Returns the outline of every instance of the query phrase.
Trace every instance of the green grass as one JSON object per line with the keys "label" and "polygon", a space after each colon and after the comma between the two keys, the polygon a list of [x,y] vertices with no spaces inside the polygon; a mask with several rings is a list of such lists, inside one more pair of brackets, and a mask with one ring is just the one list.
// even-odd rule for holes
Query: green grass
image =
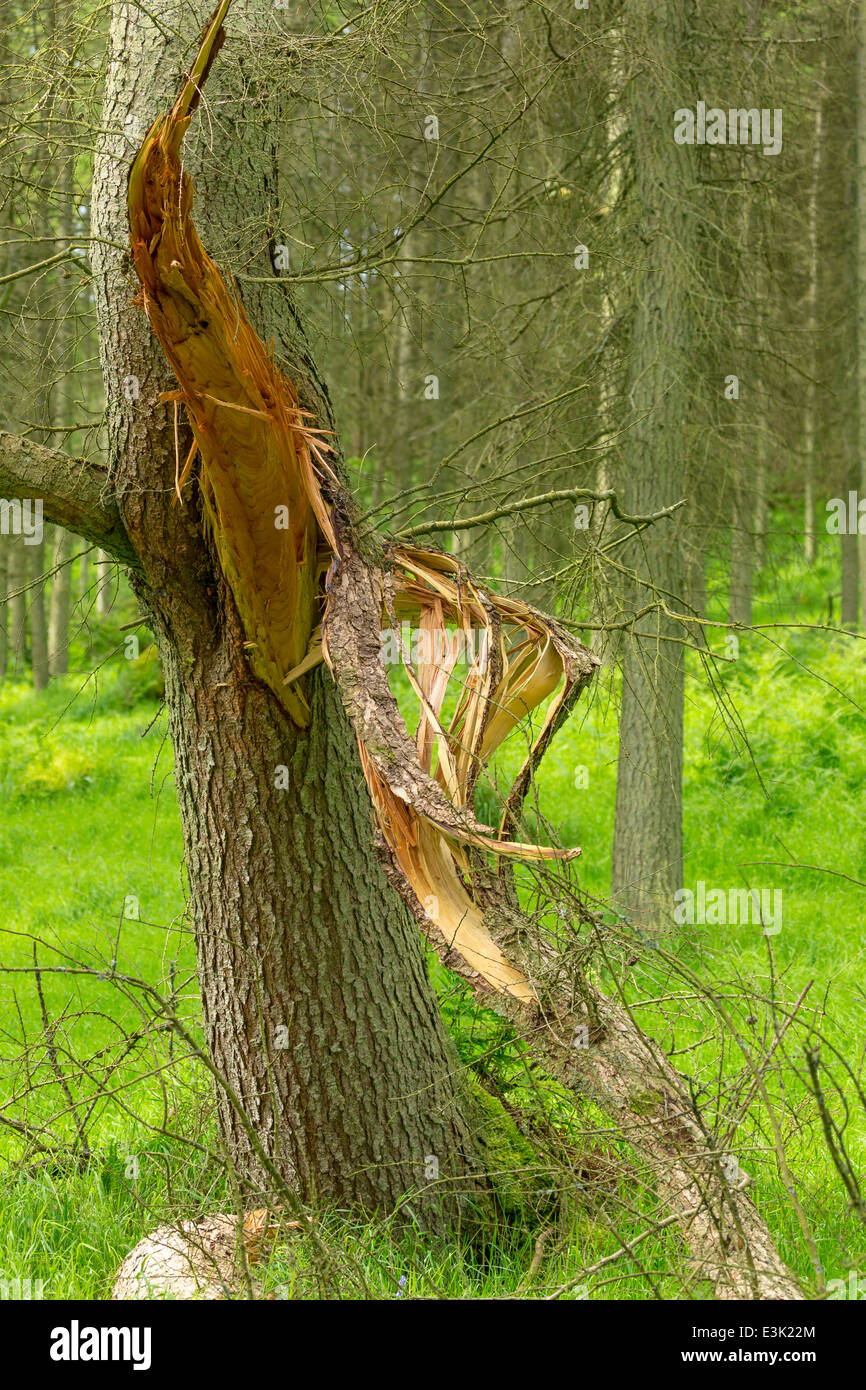
{"label": "green grass", "polygon": [[[107,662],[96,685],[71,674],[38,699],[21,685],[0,686],[0,945],[5,1091],[19,1078],[10,1059],[41,1029],[41,1006],[33,981],[33,936],[38,937],[44,1002],[64,1047],[83,1058],[113,1046],[141,1020],[135,1005],[106,980],[49,973],[73,956],[107,970],[112,963],[164,990],[194,965],[184,915],[181,838],[164,714],[157,718],[152,672],[117,658]],[[862,696],[866,643],[825,633],[775,630],[766,635],[741,634],[738,660],[715,665],[746,733],[733,741],[696,657],[688,656],[685,798],[686,886],[778,886],[784,893],[784,929],[768,941],[756,927],[690,928],[668,944],[679,966],[741,993],[794,1000],[811,980],[810,1006],[823,1008],[825,1035],[858,1068],[865,1041],[862,978],[865,931],[866,846],[859,803],[866,764]],[[215,1144],[208,1087],[190,1064],[165,1072],[165,1046],[151,1041],[123,1061],[121,1103],[101,1106],[89,1156],[80,1167],[15,1168],[21,1143],[7,1127],[0,1134],[8,1172],[0,1188],[0,1278],[43,1279],[46,1297],[105,1298],[121,1256],[160,1221],[233,1206]],[[443,1249],[386,1222],[363,1224],[345,1213],[323,1213],[322,1233],[345,1274],[346,1297],[493,1296],[524,1290],[537,1232],[529,1225],[499,1232],[482,1253],[468,1242]],[[557,740],[542,769],[528,828],[584,850],[575,872],[582,891],[602,900],[609,891],[616,771],[616,691],[602,680]],[[782,1096],[777,1079],[769,1084],[782,1113],[788,1158],[828,1279],[866,1265],[866,1229],[850,1211],[805,1088],[790,1074]],[[639,1212],[624,1220],[614,1191],[557,1223],[536,1289],[557,1288],[643,1229]],[[835,580],[829,544],[811,573],[787,561],[781,539],[756,602],[755,621],[822,621]],[[505,1039],[497,1019],[472,1007],[450,975],[433,965],[434,983],[466,1064],[496,1068],[521,1099],[519,1053],[511,1046],[488,1058]],[[737,1151],[787,1260],[808,1277],[810,1257],[758,1121],[737,1136]],[[677,1243],[674,1236],[645,1242],[639,1263],[621,1261],[590,1286],[590,1296],[623,1299],[676,1294]],[[700,1079],[718,1070],[718,1042],[701,1042],[705,1016],[651,1007],[640,1015],[649,1032],[677,1048],[677,1065]],[[279,1250],[265,1273],[266,1287],[291,1298],[316,1294],[316,1268],[311,1246],[289,1244]],[[618,1152],[600,1117],[586,1113],[573,1140]],[[634,996],[644,998],[673,977],[662,958],[642,966]],[[856,1169],[863,1161],[866,1138],[863,1110],[853,1105],[845,1137]],[[32,1100],[30,1120],[58,1109],[54,1084]],[[522,755],[516,737],[498,760],[497,778],[513,772]],[[720,1069],[733,1077],[743,1063],[732,1045]],[[494,791],[481,788],[479,813],[493,813]],[[711,650],[725,653],[725,631],[710,631]],[[709,616],[725,619],[721,584]],[[131,894],[139,901],[139,919],[123,916]],[[564,1135],[573,1123],[559,1111],[554,1123]],[[137,1177],[126,1176],[129,1157],[138,1158]],[[68,1115],[58,1129],[74,1137]],[[195,1018],[194,989],[186,1003]]]}

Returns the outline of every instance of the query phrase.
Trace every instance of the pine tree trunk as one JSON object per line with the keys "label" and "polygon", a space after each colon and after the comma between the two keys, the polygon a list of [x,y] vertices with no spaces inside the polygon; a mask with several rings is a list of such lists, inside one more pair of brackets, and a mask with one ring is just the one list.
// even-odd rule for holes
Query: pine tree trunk
{"label": "pine tree trunk", "polygon": [[113,566],[109,556],[103,550],[97,550],[95,568],[97,589],[96,594],[96,610],[99,616],[107,616],[112,605],[112,578]]}
{"label": "pine tree trunk", "polygon": [[[647,7],[643,0],[626,0],[625,29],[633,66],[628,105],[634,160],[637,235],[646,249],[640,272],[640,291],[632,329],[629,394],[634,414],[623,449],[629,511],[649,514],[685,495],[685,421],[690,407],[687,385],[693,343],[688,285],[695,236],[686,204],[695,179],[691,149],[673,143],[670,114],[678,105],[683,51],[687,51],[689,33],[685,0],[669,0]],[[639,921],[652,926],[671,914],[675,890],[682,885],[683,629],[658,608],[636,622],[625,644],[613,858],[613,891],[616,901]],[[677,604],[683,595],[682,550],[675,521],[652,524],[627,551],[634,578],[629,598],[635,612],[660,601]]]}
{"label": "pine tree trunk", "polygon": [[6,537],[0,535],[0,682],[6,678],[8,663],[8,580],[9,544]]}
{"label": "pine tree trunk", "polygon": [[732,545],[730,574],[729,621],[733,624],[751,625],[752,619],[753,562],[754,557],[753,536],[753,513],[754,503],[753,490],[748,481],[745,468],[740,466],[734,486],[734,510],[732,528]]}
{"label": "pine tree trunk", "polygon": [[812,358],[812,367],[806,389],[804,420],[804,440],[805,456],[804,479],[805,510],[804,523],[804,557],[807,564],[813,564],[816,556],[816,503],[815,494],[817,475],[816,441],[817,393],[817,374],[819,367],[818,314],[819,243],[818,223],[819,204],[824,146],[823,113],[823,95],[826,77],[826,46],[824,46],[816,84],[816,100],[815,123],[808,219],[809,275],[806,304],[807,314],[807,328]]}
{"label": "pine tree trunk", "polygon": [[[756,570],[762,569],[766,562],[768,514],[766,445],[763,436],[759,442],[759,452],[755,480],[754,555],[754,565]],[[761,421],[761,428],[765,427]]]}
{"label": "pine tree trunk", "polygon": [[8,549],[8,582],[10,620],[9,633],[9,653],[12,673],[20,679],[26,660],[27,636],[27,614],[28,548],[19,536],[10,536],[7,541]]}
{"label": "pine tree trunk", "polygon": [[857,630],[859,619],[859,539],[857,535],[842,534],[841,539],[841,625],[852,630]]}
{"label": "pine tree trunk", "polygon": [[[180,23],[176,4],[162,0],[152,8],[166,26],[158,32],[147,14],[122,6],[115,9],[103,127],[108,133],[95,171],[93,260],[106,391],[110,459],[127,527],[143,562],[133,587],[152,620],[164,663],[207,1044],[218,1069],[239,1095],[259,1140],[304,1197],[392,1209],[404,1193],[424,1189],[410,1204],[424,1221],[453,1221],[462,1210],[460,1174],[473,1189],[471,1146],[455,1055],[440,1019],[416,927],[386,881],[375,856],[371,810],[352,732],[327,673],[311,679],[312,728],[299,733],[273,695],[251,676],[232,598],[202,537],[192,488],[183,508],[169,506],[175,467],[172,416],[155,399],[172,382],[142,315],[129,307],[128,263],[109,244],[125,241],[126,174],[131,148],[120,133],[129,114],[139,115],[141,135],[178,85],[182,50],[162,37]],[[240,70],[246,45],[233,37],[248,19],[246,10],[229,21],[229,37],[207,91],[220,122],[214,124],[214,153],[196,168],[198,220],[205,242],[230,257],[232,237],[244,244],[246,220],[267,210],[276,161],[252,87]],[[263,339],[273,338],[300,390],[301,402],[328,424],[328,405],[285,291],[247,285],[244,302]],[[246,1131],[224,1096],[217,1103],[222,1134],[237,1168],[254,1187],[265,1180]],[[246,235],[245,263],[255,274],[273,273],[267,244],[253,260]],[[272,7],[259,0],[249,7],[258,32],[273,23]],[[131,402],[123,386],[133,376],[140,388]]]}
{"label": "pine tree trunk", "polygon": [[71,572],[70,557],[72,553],[73,537],[65,528],[57,527],[55,531],[52,559],[53,574],[50,595],[48,648],[49,671],[52,676],[67,674],[69,657],[69,635],[71,596]]}
{"label": "pine tree trunk", "polygon": [[29,595],[31,635],[31,664],[33,687],[37,693],[46,688],[49,678],[48,645],[45,606],[45,546],[43,541],[27,549],[30,568],[30,586]]}
{"label": "pine tree trunk", "polygon": [[[858,432],[860,468],[860,498],[866,497],[866,6],[861,5],[859,12],[857,78],[857,220],[858,230],[857,253],[857,338]],[[866,616],[866,536],[860,536],[858,549],[860,596],[860,612]]]}
{"label": "pine tree trunk", "polygon": [[[207,684],[199,660],[188,666],[169,648],[166,675],[198,955],[199,974],[212,1059],[243,1099],[246,1114],[283,1173],[295,1174],[304,1196],[390,1208],[411,1188],[429,1189],[424,1164],[434,1156],[443,1179],[458,1176],[471,1139],[455,1109],[451,1080],[456,1062],[438,1019],[417,930],[387,884],[373,855],[369,803],[350,729],[329,676],[320,674],[314,682],[312,728],[300,735],[268,692],[253,688],[228,649],[224,671],[210,661]],[[235,1162],[247,1175],[259,1175],[248,1137],[231,1106],[220,1098],[220,1124]]]}

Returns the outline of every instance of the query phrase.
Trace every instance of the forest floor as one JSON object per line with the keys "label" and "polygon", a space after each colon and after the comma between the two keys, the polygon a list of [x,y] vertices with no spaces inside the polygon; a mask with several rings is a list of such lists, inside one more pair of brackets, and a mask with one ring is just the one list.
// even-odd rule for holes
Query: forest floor
{"label": "forest floor", "polygon": [[[168,1219],[232,1208],[221,1163],[205,1150],[213,1139],[207,1078],[191,1064],[169,1057],[166,1038],[134,1044],[111,1072],[106,1059],[142,1022],[137,1004],[106,978],[49,973],[76,958],[104,972],[116,966],[163,989],[183,986],[194,964],[185,916],[181,840],[165,714],[158,715],[154,662],[126,662],[121,647],[89,681],[85,664],[37,698],[22,683],[0,686],[0,959],[4,967],[33,967],[33,936],[39,938],[42,1000],[75,1096],[108,1082],[115,1095],[98,1100],[90,1120],[89,1151],[77,1165],[47,1164],[18,1169],[19,1142],[10,1128],[0,1130],[8,1170],[0,1178],[0,1280],[30,1279],[46,1298],[106,1298],[121,1258],[147,1233]],[[823,1031],[859,1076],[866,1042],[864,995],[866,840],[861,809],[866,760],[863,699],[866,643],[826,632],[769,626],[761,633],[740,633],[737,660],[712,664],[748,739],[733,742],[697,655],[688,658],[685,776],[685,886],[768,888],[783,892],[783,929],[768,939],[757,927],[702,925],[676,941],[677,958],[723,992],[794,1001],[812,980],[807,1008],[823,1010]],[[576,1279],[568,1297],[635,1299],[678,1296],[680,1246],[670,1233],[643,1242],[639,1260],[621,1260],[585,1284],[580,1274],[644,1229],[645,1211],[624,1212],[611,1189],[599,1200],[576,1204],[529,1277],[539,1229],[529,1221],[502,1228],[485,1247],[442,1248],[386,1223],[365,1223],[337,1211],[322,1215],[322,1234],[347,1274],[347,1297],[545,1295]],[[814,1263],[801,1227],[804,1215],[827,1279],[846,1279],[850,1269],[866,1270],[866,1225],[852,1212],[808,1093],[794,1076],[772,1082],[785,1148],[798,1193],[801,1218],[791,1207],[760,1115],[738,1151],[760,1205],[791,1267],[810,1279]],[[541,769],[536,792],[541,834],[584,848],[576,876],[582,890],[603,901],[609,890],[616,770],[616,691],[603,679],[555,742]],[[2,1116],[20,1119],[24,1111],[9,1099],[24,1034],[41,1082],[28,1101],[28,1123],[63,1109],[54,1065],[44,1045],[42,1004],[31,972],[0,977]],[[835,579],[829,555],[810,571],[773,564],[755,602],[758,624],[824,622]],[[464,1060],[478,1071],[521,1069],[513,1048],[489,1061],[503,1037],[498,1020],[478,1012],[444,971],[433,965],[434,981]],[[641,1021],[694,1077],[735,1065],[701,1035],[698,1013],[648,1007]],[[279,1297],[313,1296],[311,1256],[300,1248],[276,1254],[263,1278]],[[853,1097],[845,1139],[856,1170],[864,1159],[866,1116]],[[516,746],[500,758],[500,771],[514,770],[521,752]],[[725,655],[725,629],[711,630],[710,648]],[[724,620],[723,596],[710,595],[710,616]],[[181,993],[195,1027],[194,986]],[[68,1058],[91,1059],[88,1078]],[[68,1114],[58,1125],[75,1135]]]}

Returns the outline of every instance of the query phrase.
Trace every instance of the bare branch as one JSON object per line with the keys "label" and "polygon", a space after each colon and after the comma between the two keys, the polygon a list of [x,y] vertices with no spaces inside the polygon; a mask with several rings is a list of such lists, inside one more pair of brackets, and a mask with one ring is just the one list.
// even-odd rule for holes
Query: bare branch
{"label": "bare branch", "polygon": [[500,518],[540,506],[584,498],[599,503],[609,502],[613,515],[621,521],[636,526],[642,526],[671,515],[684,505],[685,498],[668,507],[648,515],[632,516],[621,511],[615,493],[610,490],[600,491],[578,487],[557,490],[503,505],[472,517],[462,520],[422,523],[403,531],[402,536],[407,537],[424,534],[465,530],[490,523]]}

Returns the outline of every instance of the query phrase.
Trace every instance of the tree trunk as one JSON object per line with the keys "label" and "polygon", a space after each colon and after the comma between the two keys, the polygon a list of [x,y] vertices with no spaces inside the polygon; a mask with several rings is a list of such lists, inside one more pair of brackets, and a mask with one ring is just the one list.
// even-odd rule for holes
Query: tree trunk
{"label": "tree trunk", "polygon": [[[629,511],[646,514],[677,502],[685,493],[685,420],[689,408],[688,375],[693,340],[687,282],[693,271],[695,237],[687,205],[695,177],[690,147],[675,145],[670,130],[671,114],[687,84],[681,60],[690,40],[684,0],[668,0],[648,8],[642,0],[627,0],[625,8],[627,42],[634,69],[628,101],[634,163],[637,236],[646,247],[632,331],[629,400],[635,413],[623,447]],[[658,608],[635,623],[624,653],[613,859],[613,894],[618,904],[647,925],[671,915],[674,891],[682,885],[683,628]],[[633,612],[658,602],[677,605],[683,592],[682,551],[676,521],[652,524],[629,549]]]}
{"label": "tree trunk", "polygon": [[[757,393],[750,390],[747,402],[736,404],[735,450],[731,481],[732,498],[729,623],[750,626],[752,621],[753,573],[755,564],[757,499],[756,478],[763,468],[764,438],[761,417],[756,418]],[[744,149],[741,153],[741,199],[735,231],[736,289],[738,320],[735,340],[739,361],[746,363],[752,349],[760,352],[763,307],[767,292],[761,267],[763,256],[758,210],[760,194],[752,186],[751,155]],[[744,17],[746,40],[756,40],[760,34],[759,6],[752,0],[747,0]],[[807,484],[807,536],[814,533],[814,498]],[[747,109],[758,106],[756,91],[747,87],[741,97]],[[757,438],[758,460],[755,464],[752,442]],[[746,60],[747,71],[751,69],[752,56],[750,51]],[[741,52],[749,47],[748,41],[740,46]]]}
{"label": "tree trunk", "polygon": [[[329,676],[320,672],[314,680],[312,728],[299,734],[268,691],[250,688],[229,642],[216,668],[210,653],[207,683],[198,660],[190,668],[169,648],[166,673],[198,950],[199,972],[212,1059],[243,1100],[246,1115],[284,1173],[295,1175],[304,1196],[392,1208],[413,1187],[425,1188],[425,1161],[433,1155],[443,1178],[458,1176],[471,1138],[453,1104],[454,1057],[441,1027],[417,931],[384,879],[373,854],[369,800],[348,723]],[[221,1128],[236,1164],[247,1174],[258,1174],[249,1140],[230,1104],[219,1098]],[[233,826],[231,840],[213,833],[211,827]]]}
{"label": "tree trunk", "polygon": [[729,622],[751,626],[752,618],[753,562],[753,522],[754,499],[745,468],[740,464],[734,486],[734,505],[732,529],[729,606]]}
{"label": "tree trunk", "polygon": [[45,606],[45,568],[44,564],[45,552],[44,542],[27,548],[30,567],[30,582],[31,663],[33,686],[37,693],[46,688],[49,678],[48,648]]}
{"label": "tree trunk", "polygon": [[96,593],[96,610],[99,616],[107,616],[112,605],[112,575],[113,567],[110,557],[102,550],[97,550],[95,568],[97,588]]}
{"label": "tree trunk", "polygon": [[9,544],[6,537],[0,536],[0,682],[6,678],[8,662],[8,593],[9,589],[8,576],[9,554]]}
{"label": "tree trunk", "polygon": [[53,573],[50,596],[48,650],[49,669],[52,676],[67,674],[69,661],[69,635],[71,596],[71,570],[70,557],[72,553],[73,537],[68,531],[58,526],[55,531],[52,561]]}
{"label": "tree trunk", "polygon": [[[857,249],[857,347],[858,429],[860,480],[860,498],[866,497],[866,6],[861,6],[859,12],[857,78],[857,221],[858,228]],[[866,616],[866,536],[859,536],[858,541],[860,600],[860,613]]]}
{"label": "tree trunk", "polygon": [[[767,444],[763,435],[759,442],[759,451],[755,483],[754,556],[754,566],[757,571],[765,567],[766,559],[768,522],[769,511],[767,489]],[[761,428],[766,428],[763,420]]]}
{"label": "tree trunk", "polygon": [[[106,132],[94,178],[94,271],[106,392],[111,467],[127,528],[142,560],[133,585],[154,626],[164,664],[208,1048],[219,1070],[238,1094],[260,1140],[303,1197],[391,1209],[407,1191],[423,1189],[412,1208],[432,1223],[461,1210],[459,1176],[471,1172],[471,1134],[462,1113],[459,1068],[438,1013],[417,930],[375,859],[371,807],[360,770],[356,742],[328,676],[321,671],[311,680],[312,728],[299,733],[273,695],[251,675],[232,597],[202,537],[192,488],[183,508],[169,506],[176,464],[171,409],[156,405],[157,393],[174,385],[140,311],[129,308],[128,260],[109,245],[128,241],[124,195],[131,148],[121,135],[126,117],[139,116],[141,136],[178,86],[181,54],[162,34],[189,31],[172,0],[154,6],[161,31],[144,12],[118,6],[112,24],[110,73],[101,125]],[[261,254],[252,259],[245,222],[274,203],[275,152],[260,124],[255,91],[240,69],[245,45],[235,42],[230,34],[208,91],[214,122],[214,151],[195,175],[204,237],[227,257],[232,237],[247,242],[245,262],[253,273],[273,273],[267,242],[256,228]],[[307,408],[329,424],[327,392],[316,376],[288,296],[275,286],[249,286],[244,302],[263,339],[274,338]],[[225,1097],[219,1097],[219,1119],[230,1157],[251,1185],[265,1181],[246,1132]],[[259,32],[273,23],[271,6],[260,0],[248,8]]]}
{"label": "tree trunk", "polygon": [[841,539],[841,625],[852,630],[857,630],[859,619],[859,537],[855,534],[842,534]]}
{"label": "tree trunk", "polygon": [[11,535],[8,539],[8,585],[10,617],[9,650],[13,675],[20,678],[26,661],[27,629],[27,608],[28,550],[21,537]]}
{"label": "tree trunk", "polygon": [[823,113],[823,98],[826,76],[826,45],[824,45],[816,85],[815,125],[808,218],[809,276],[806,300],[807,328],[812,364],[806,388],[804,423],[805,466],[804,471],[804,556],[807,564],[813,564],[816,556],[816,503],[815,494],[817,474],[816,457],[817,377],[819,367],[818,314],[819,243],[818,220],[824,146]]}

